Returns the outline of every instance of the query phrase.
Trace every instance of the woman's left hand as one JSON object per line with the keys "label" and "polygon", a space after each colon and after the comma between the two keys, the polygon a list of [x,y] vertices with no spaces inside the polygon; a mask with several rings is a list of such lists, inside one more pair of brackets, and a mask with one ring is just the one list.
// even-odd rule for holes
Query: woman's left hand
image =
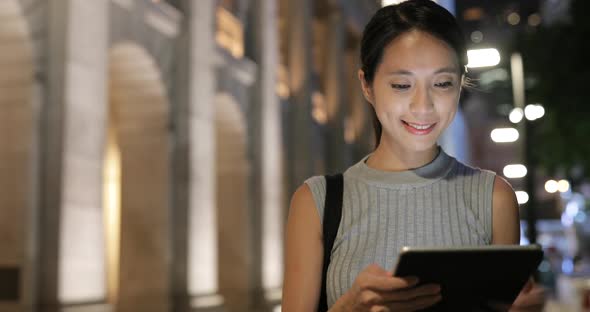
{"label": "woman's left hand", "polygon": [[512,305],[509,311],[513,312],[538,311],[542,311],[546,302],[546,290],[541,286],[535,283],[531,277]]}
{"label": "woman's left hand", "polygon": [[539,312],[543,311],[544,306],[546,302],[546,290],[542,287],[535,283],[531,278],[524,287],[521,291],[518,296],[512,304],[490,303],[490,306],[494,311],[503,312],[507,311],[512,312]]}

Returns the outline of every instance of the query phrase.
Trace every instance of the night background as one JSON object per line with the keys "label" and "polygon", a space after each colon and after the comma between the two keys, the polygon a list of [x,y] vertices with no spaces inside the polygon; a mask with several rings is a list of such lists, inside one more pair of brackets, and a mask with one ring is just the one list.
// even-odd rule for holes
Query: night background
{"label": "night background", "polygon": [[[372,151],[374,141],[371,116],[357,80],[360,42],[363,28],[377,8],[400,1],[333,0],[0,0],[0,269],[0,311],[280,311],[285,225],[290,196],[310,176],[341,172]],[[550,296],[545,311],[588,311],[590,304],[590,112],[587,106],[590,74],[590,2],[585,0],[438,0],[457,17],[469,46],[468,87],[464,88],[455,121],[439,142],[446,152],[469,165],[493,171],[507,179],[515,190],[521,207],[521,244],[539,243],[546,254],[536,276]]]}

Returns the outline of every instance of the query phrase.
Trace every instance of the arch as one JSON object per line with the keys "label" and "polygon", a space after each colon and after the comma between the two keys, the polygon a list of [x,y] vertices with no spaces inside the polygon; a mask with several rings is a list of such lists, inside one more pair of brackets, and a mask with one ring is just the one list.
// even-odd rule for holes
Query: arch
{"label": "arch", "polygon": [[248,207],[248,180],[250,169],[247,157],[247,133],[246,122],[237,102],[231,95],[223,93],[216,95],[215,100],[216,111],[215,116],[216,166],[216,190],[217,194],[216,199],[217,204],[219,251],[219,287],[222,294],[230,311],[238,311],[249,305],[250,296],[249,291],[252,284],[252,244],[250,215]]}
{"label": "arch", "polygon": [[32,50],[32,40],[27,23],[18,2],[14,0],[0,1],[0,169],[0,244],[2,248],[0,255],[0,266],[14,268],[20,272],[19,276],[11,281],[3,281],[22,295],[14,298],[14,303],[20,305],[30,304],[32,299],[30,291],[32,287],[32,256],[31,252],[32,230],[32,212],[34,193],[33,181],[34,125],[33,95],[34,81],[34,62]]}
{"label": "arch", "polygon": [[169,149],[170,145],[168,132],[169,104],[160,72],[153,58],[140,46],[132,42],[123,42],[111,47],[109,65],[109,126],[104,170],[105,186],[105,221],[107,240],[108,299],[122,310],[132,307],[136,309],[141,304],[164,311],[168,303],[169,281],[169,219]]}

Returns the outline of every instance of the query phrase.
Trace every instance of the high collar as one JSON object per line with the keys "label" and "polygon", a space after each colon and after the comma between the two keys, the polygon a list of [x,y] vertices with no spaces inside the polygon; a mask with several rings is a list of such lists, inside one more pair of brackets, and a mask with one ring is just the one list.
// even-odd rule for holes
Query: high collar
{"label": "high collar", "polygon": [[362,179],[371,184],[375,184],[387,188],[415,188],[433,183],[447,175],[454,165],[456,160],[447,154],[440,148],[438,154],[433,161],[421,167],[403,171],[384,171],[372,168],[367,165],[366,160],[372,155],[369,154],[356,164],[347,170],[347,174]]}

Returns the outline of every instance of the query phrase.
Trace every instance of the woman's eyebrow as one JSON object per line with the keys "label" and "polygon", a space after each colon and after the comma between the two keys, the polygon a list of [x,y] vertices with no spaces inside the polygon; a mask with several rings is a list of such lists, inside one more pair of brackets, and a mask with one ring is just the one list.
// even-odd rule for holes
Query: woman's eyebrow
{"label": "woman's eyebrow", "polygon": [[457,68],[453,67],[443,67],[435,72],[435,74],[444,73],[450,73],[455,74],[459,72],[459,70]]}
{"label": "woman's eyebrow", "polygon": [[[447,73],[456,74],[460,71],[455,67],[444,67],[435,71],[434,74]],[[409,76],[414,75],[414,73],[410,71],[401,69],[402,70],[396,70],[388,72],[387,73],[388,76],[395,75],[402,75]]]}
{"label": "woman's eyebrow", "polygon": [[413,75],[413,73],[407,70],[394,70],[396,71],[391,71],[387,73],[388,76],[395,75]]}

